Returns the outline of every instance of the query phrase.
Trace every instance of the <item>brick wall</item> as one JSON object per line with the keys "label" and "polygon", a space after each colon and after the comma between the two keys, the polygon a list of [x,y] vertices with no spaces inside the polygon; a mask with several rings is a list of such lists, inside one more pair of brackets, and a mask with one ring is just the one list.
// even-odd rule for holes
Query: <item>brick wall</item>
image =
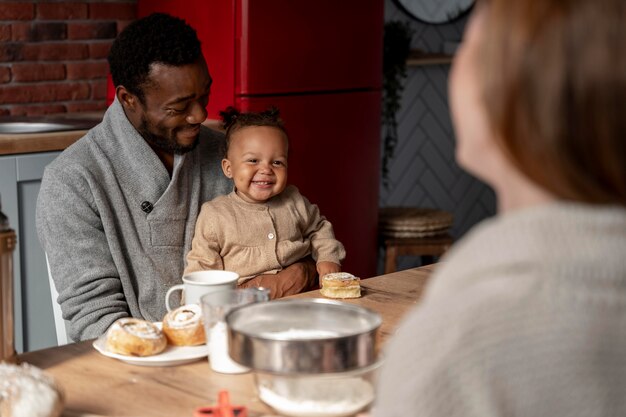
{"label": "brick wall", "polygon": [[136,17],[136,0],[81,0],[69,1],[47,0],[26,0],[8,1],[0,0],[0,115],[39,115],[72,112],[88,112],[106,109],[106,79],[108,72],[106,57],[113,40],[122,29]]}

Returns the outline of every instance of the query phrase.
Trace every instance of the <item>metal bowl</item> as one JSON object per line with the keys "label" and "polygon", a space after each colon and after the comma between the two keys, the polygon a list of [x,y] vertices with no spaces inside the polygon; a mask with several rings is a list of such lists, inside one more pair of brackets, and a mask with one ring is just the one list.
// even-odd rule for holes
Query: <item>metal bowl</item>
{"label": "metal bowl", "polygon": [[87,118],[74,118],[43,116],[4,116],[0,118],[0,134],[16,134],[39,133],[80,130],[88,130],[100,123],[101,119]]}
{"label": "metal bowl", "polygon": [[368,309],[342,302],[324,299],[293,299],[246,305],[232,310],[226,317],[229,334],[229,354],[233,360],[256,371],[281,374],[311,374],[344,372],[373,365],[377,360],[377,331],[382,321],[380,315]]}

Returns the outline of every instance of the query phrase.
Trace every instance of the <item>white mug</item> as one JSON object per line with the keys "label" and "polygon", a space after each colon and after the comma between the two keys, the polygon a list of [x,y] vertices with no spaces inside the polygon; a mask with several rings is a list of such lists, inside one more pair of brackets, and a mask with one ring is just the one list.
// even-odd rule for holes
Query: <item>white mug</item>
{"label": "white mug", "polygon": [[236,272],[220,270],[208,270],[206,271],[198,271],[182,276],[183,284],[173,285],[167,292],[165,297],[166,307],[169,312],[175,308],[170,306],[170,295],[175,291],[182,290],[181,300],[184,300],[184,304],[199,304],[201,296],[211,292],[230,289],[235,289],[239,276]]}

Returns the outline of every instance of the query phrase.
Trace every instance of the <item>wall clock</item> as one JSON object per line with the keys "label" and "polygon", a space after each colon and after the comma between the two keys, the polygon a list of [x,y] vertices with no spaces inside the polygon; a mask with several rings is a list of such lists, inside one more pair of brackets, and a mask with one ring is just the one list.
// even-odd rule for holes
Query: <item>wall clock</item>
{"label": "wall clock", "polygon": [[467,12],[472,6],[475,0],[395,0],[398,5],[408,14],[414,18],[427,23],[434,24],[446,23],[454,20]]}

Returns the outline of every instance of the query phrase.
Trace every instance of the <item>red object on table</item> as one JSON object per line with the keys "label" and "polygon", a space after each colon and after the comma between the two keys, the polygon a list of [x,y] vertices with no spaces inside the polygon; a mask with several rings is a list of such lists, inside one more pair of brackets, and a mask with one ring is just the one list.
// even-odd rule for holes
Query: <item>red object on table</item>
{"label": "red object on table", "polygon": [[194,412],[194,417],[204,417],[208,416],[217,417],[247,417],[247,409],[243,406],[235,406],[230,404],[228,391],[223,390],[218,393],[218,404],[215,406],[197,408]]}

